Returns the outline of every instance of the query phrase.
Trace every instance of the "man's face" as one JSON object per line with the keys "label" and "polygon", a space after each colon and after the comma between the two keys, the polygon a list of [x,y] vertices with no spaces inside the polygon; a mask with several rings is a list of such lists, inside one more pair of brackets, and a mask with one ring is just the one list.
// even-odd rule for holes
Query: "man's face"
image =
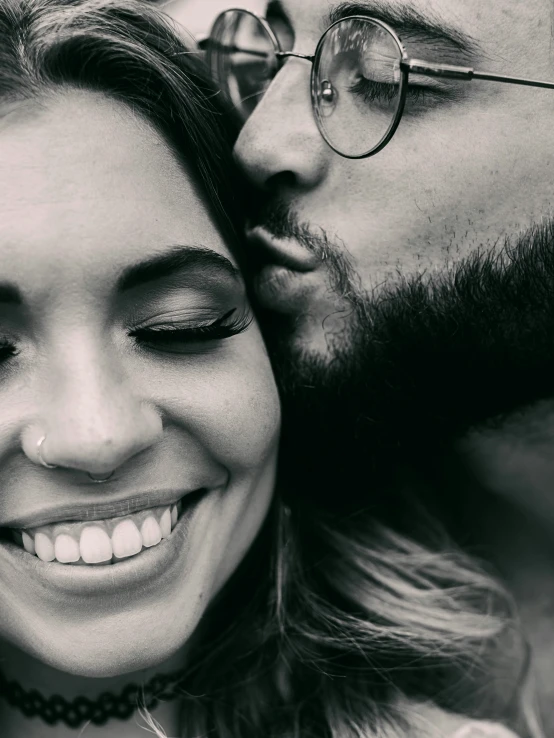
{"label": "man's face", "polygon": [[[479,248],[491,249],[551,211],[554,91],[483,81],[441,81],[438,85],[415,75],[403,118],[393,140],[377,155],[354,161],[335,154],[322,138],[314,120],[310,98],[310,62],[292,57],[285,63],[243,127],[236,146],[236,157],[265,196],[261,210],[253,215],[254,247],[266,255],[261,258],[290,268],[265,272],[259,282],[260,299],[267,307],[293,318],[289,325],[296,350],[326,359],[334,348],[345,350],[350,339],[347,327],[355,318],[350,308],[354,293],[378,295],[385,284],[418,274],[432,275],[458,263]],[[398,32],[411,57],[514,76],[554,80],[552,60],[551,1],[484,3],[479,0],[381,0],[341,5],[340,15],[362,14],[383,20]],[[310,54],[337,11],[325,0],[282,0],[269,6],[267,16],[281,37],[293,38],[293,51]],[[348,281],[334,279],[335,256],[339,267],[351,267]]]}
{"label": "man's face", "polygon": [[[554,329],[554,235],[552,206],[554,131],[554,91],[485,81],[456,82],[415,78],[402,121],[391,142],[377,155],[354,161],[336,155],[320,136],[310,105],[310,61],[289,57],[245,123],[236,145],[236,156],[263,196],[252,213],[250,243],[265,265],[257,279],[259,297],[273,319],[266,337],[276,344],[276,367],[284,401],[283,459],[291,458],[291,484],[298,483],[298,469],[307,468],[305,488],[340,490],[385,490],[397,470],[420,464],[437,472],[440,454],[456,447],[485,487],[524,501],[553,521],[554,355],[551,336]],[[311,55],[323,31],[340,15],[362,14],[385,21],[400,35],[410,57],[505,75],[554,81],[551,1],[484,3],[479,0],[380,0],[332,7],[326,0],[282,0],[269,6],[267,16],[286,49]],[[360,487],[360,458],[367,484]]]}

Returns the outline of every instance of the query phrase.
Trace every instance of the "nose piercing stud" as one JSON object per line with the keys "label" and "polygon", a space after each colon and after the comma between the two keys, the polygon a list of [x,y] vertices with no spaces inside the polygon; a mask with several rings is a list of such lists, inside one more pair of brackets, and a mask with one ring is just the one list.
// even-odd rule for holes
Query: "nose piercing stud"
{"label": "nose piercing stud", "polygon": [[87,475],[92,482],[96,483],[102,483],[107,481],[113,476],[114,472],[114,470],[112,470],[107,476],[103,477],[97,477],[90,473],[87,473]]}
{"label": "nose piercing stud", "polygon": [[57,468],[57,465],[51,464],[44,459],[42,455],[42,445],[46,438],[46,435],[43,435],[37,443],[37,456],[40,463],[44,467],[49,469],[53,469]]}
{"label": "nose piercing stud", "polygon": [[[37,457],[41,465],[49,469],[53,469],[58,468],[57,465],[48,463],[45,459],[43,455],[43,444],[46,438],[46,435],[42,435],[37,443]],[[92,482],[97,483],[102,483],[107,481],[114,475],[114,469],[105,476],[96,476],[88,472],[87,471],[87,475]]]}

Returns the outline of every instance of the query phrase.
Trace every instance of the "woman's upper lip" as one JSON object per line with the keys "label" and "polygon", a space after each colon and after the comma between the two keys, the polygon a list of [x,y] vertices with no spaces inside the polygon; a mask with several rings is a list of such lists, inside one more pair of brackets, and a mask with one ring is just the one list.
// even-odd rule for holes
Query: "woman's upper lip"
{"label": "woman's upper lip", "polygon": [[39,526],[58,522],[81,521],[93,521],[128,515],[145,509],[174,504],[184,496],[198,490],[174,489],[148,490],[123,498],[119,496],[108,499],[82,499],[77,503],[73,501],[39,509],[10,520],[0,521],[0,527],[21,528],[34,528]]}
{"label": "woman's upper lip", "polygon": [[254,257],[263,264],[275,264],[284,266],[294,271],[309,272],[317,268],[320,264],[318,257],[295,239],[274,237],[262,227],[248,228],[246,234],[249,245]]}

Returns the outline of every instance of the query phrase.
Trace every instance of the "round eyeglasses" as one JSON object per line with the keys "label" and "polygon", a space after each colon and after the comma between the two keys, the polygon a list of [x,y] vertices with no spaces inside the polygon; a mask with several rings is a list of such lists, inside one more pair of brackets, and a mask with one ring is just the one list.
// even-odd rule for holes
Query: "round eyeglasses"
{"label": "round eyeglasses", "polygon": [[353,16],[339,21],[330,26],[322,36],[313,56],[284,51],[268,23],[249,11],[232,9],[222,13],[215,21],[207,45],[207,61],[212,74],[244,121],[252,112],[286,59],[292,56],[312,61],[311,88],[312,103],[315,119],[322,136],[332,149],[347,158],[361,158],[377,152],[390,140],[399,122],[405,101],[407,74],[400,66],[404,50],[395,32],[382,22],[361,16]]}
{"label": "round eyeglasses", "polygon": [[344,157],[354,159],[369,157],[383,149],[391,139],[399,125],[406,101],[410,73],[466,81],[477,79],[554,89],[554,83],[476,71],[472,68],[411,59],[395,31],[382,21],[364,16],[351,16],[334,22],[322,35],[312,56],[283,50],[275,34],[266,20],[247,10],[231,8],[218,16],[207,41],[207,63],[216,81],[230,99],[244,122],[253,111],[287,58],[294,57],[312,62],[311,95],[314,117],[322,137],[333,150]]}

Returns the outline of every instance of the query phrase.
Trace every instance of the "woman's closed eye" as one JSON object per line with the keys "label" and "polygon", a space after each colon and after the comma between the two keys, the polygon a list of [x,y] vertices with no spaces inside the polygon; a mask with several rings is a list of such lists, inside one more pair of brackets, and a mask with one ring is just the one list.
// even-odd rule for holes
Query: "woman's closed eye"
{"label": "woman's closed eye", "polygon": [[16,345],[13,341],[9,339],[4,337],[0,337],[0,364],[5,362],[17,355],[18,349]]}
{"label": "woman's closed eye", "polygon": [[[158,319],[154,322],[142,325],[129,331],[128,335],[142,348],[159,352],[172,353],[193,353],[200,345],[206,346],[239,334],[245,331],[254,320],[249,310],[233,308],[215,319],[204,320],[172,316],[166,320]],[[21,352],[17,342],[9,336],[0,337],[0,365],[7,364]]]}
{"label": "woman's closed eye", "polygon": [[206,321],[186,322],[175,319],[148,324],[132,329],[129,334],[139,346],[160,352],[173,353],[186,353],[194,351],[194,347],[200,344],[204,345],[237,335],[245,331],[252,324],[253,316],[247,311],[234,308],[214,320]]}

